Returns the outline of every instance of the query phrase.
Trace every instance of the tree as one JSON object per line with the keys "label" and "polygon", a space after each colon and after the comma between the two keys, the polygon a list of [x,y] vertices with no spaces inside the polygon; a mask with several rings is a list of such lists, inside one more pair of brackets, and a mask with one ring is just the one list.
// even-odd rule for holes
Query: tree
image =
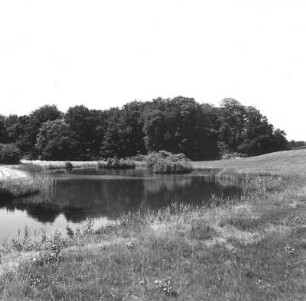
{"label": "tree", "polygon": [[262,154],[268,152],[267,146],[271,140],[273,133],[273,126],[268,122],[267,118],[260,113],[256,108],[251,106],[249,107],[245,107],[245,116],[244,131],[242,137],[243,139],[239,145],[237,146],[237,150],[242,153],[252,156]]}
{"label": "tree", "polygon": [[16,142],[19,137],[18,129],[18,125],[19,117],[16,115],[10,115],[4,118],[4,125],[6,129],[8,141],[10,143],[16,143]]}
{"label": "tree", "polygon": [[226,98],[221,102],[221,106],[219,118],[220,127],[219,128],[219,139],[222,144],[224,148],[223,151],[236,152],[238,147],[243,141],[245,134],[246,111],[244,106],[239,103],[236,99]]}
{"label": "tree", "polygon": [[20,149],[23,154],[27,153],[31,155],[29,156],[32,157],[32,154],[30,154],[30,150],[32,150],[33,146],[31,141],[30,136],[27,130],[29,127],[29,116],[25,115],[21,116],[19,116],[17,121],[13,128],[12,129],[12,135],[13,139],[15,139],[17,147]]}
{"label": "tree", "polygon": [[282,150],[286,150],[290,149],[290,146],[288,141],[286,138],[286,134],[283,130],[277,129],[275,129],[273,135],[272,143],[270,145],[269,152],[273,152]]}
{"label": "tree", "polygon": [[20,159],[20,152],[18,148],[13,144],[0,144],[0,164],[18,164]]}
{"label": "tree", "polygon": [[30,117],[32,123],[37,123],[35,124],[40,125],[45,122],[50,120],[50,121],[58,119],[62,117],[63,115],[58,109],[55,105],[45,105],[35,110],[31,113],[29,117]]}
{"label": "tree", "polygon": [[0,143],[7,143],[8,141],[8,137],[6,128],[4,123],[5,117],[1,115],[0,116]]}
{"label": "tree", "polygon": [[122,157],[128,157],[133,156],[139,153],[145,153],[145,148],[143,139],[144,135],[142,128],[143,128],[142,115],[142,111],[145,104],[138,102],[137,101],[126,104],[121,110],[117,108],[110,110],[107,129],[105,133],[104,140],[101,147],[101,155],[105,157],[111,157],[115,156]]}
{"label": "tree", "polygon": [[90,121],[92,129],[92,137],[91,141],[88,141],[88,146],[90,150],[90,158],[95,160],[99,159],[100,155],[100,149],[102,144],[104,140],[104,138],[108,125],[109,115],[108,111],[94,110],[90,110],[90,115],[91,121]]}
{"label": "tree", "polygon": [[143,130],[145,134],[144,140],[147,151],[151,152],[160,150],[165,149],[165,140],[169,140],[171,138],[168,130],[166,122],[165,109],[165,103],[170,100],[165,100],[158,98],[151,103],[147,103],[143,115],[143,119],[144,123]]}
{"label": "tree", "polygon": [[66,123],[70,125],[71,130],[74,132],[78,142],[78,150],[79,148],[78,155],[79,159],[87,160],[91,159],[93,150],[92,142],[95,138],[95,133],[94,129],[98,126],[95,124],[95,118],[92,118],[92,114],[90,110],[86,107],[82,105],[77,105],[79,106],[70,107],[64,117]]}
{"label": "tree", "polygon": [[219,119],[219,138],[224,147],[223,151],[230,152],[237,152],[246,154],[250,156],[258,155],[288,148],[288,144],[284,132],[278,130],[274,130],[273,125],[269,123],[266,117],[261,114],[259,110],[252,106],[246,107],[242,105],[237,101],[232,99],[226,99],[222,101],[221,112]]}
{"label": "tree", "polygon": [[[239,152],[251,156],[289,148],[285,132],[274,128],[262,114],[254,107],[245,107],[235,99],[227,98],[222,101],[220,107],[215,107],[209,104],[200,104],[192,98],[179,96],[171,99],[156,98],[151,101],[143,102],[134,101],[126,104],[121,108],[114,108],[107,110],[90,110],[82,105],[70,107],[64,116],[55,106],[44,105],[28,115],[21,116],[11,115],[7,117],[0,116],[0,143],[15,143],[23,155],[31,159],[39,155],[45,157],[60,157],[51,146],[43,145],[43,141],[47,144],[45,137],[52,137],[46,131],[57,131],[58,135],[64,135],[63,141],[55,141],[52,135],[54,144],[66,146],[68,137],[72,137],[76,152],[72,154],[76,159],[89,160],[97,160],[100,156],[109,157],[125,157],[148,152],[164,150],[174,153],[183,153],[192,160],[200,160],[217,158],[220,151],[232,153]],[[44,125],[41,133],[40,129],[45,122],[57,120],[54,127]],[[37,141],[39,132],[41,141]],[[62,118],[64,123],[58,123]]]}
{"label": "tree", "polygon": [[175,153],[184,153],[189,158],[198,160],[206,158],[216,157],[218,154],[216,135],[214,135],[214,131],[209,129],[209,123],[204,112],[199,104],[193,99],[179,96],[172,99],[155,99],[152,103],[148,103],[144,112],[144,124],[145,142],[148,152],[153,151],[166,150]]}
{"label": "tree", "polygon": [[126,125],[125,134],[127,137],[125,138],[126,142],[126,146],[127,156],[132,156],[138,154],[145,154],[146,150],[144,142],[143,121],[142,117],[145,105],[144,103],[136,101],[127,104],[123,106],[122,113],[122,123]]}
{"label": "tree", "polygon": [[291,149],[297,149],[306,148],[306,141],[300,141],[290,140],[292,141],[288,142],[288,147]]}
{"label": "tree", "polygon": [[52,121],[58,119],[62,117],[62,113],[59,111],[55,105],[44,105],[31,113],[29,116],[24,116],[19,118],[18,125],[20,132],[20,138],[17,143],[20,149],[25,153],[31,158],[36,157],[37,155],[35,146],[36,140],[37,135],[42,124],[48,121]]}
{"label": "tree", "polygon": [[41,159],[50,160],[73,160],[76,156],[76,152],[77,142],[74,134],[69,125],[60,119],[56,120],[50,121],[45,122],[41,127],[37,136],[37,142],[35,146]]}

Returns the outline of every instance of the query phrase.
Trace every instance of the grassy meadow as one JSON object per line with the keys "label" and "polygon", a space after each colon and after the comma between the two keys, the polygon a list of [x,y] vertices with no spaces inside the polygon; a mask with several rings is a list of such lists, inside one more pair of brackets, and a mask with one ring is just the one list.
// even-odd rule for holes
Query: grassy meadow
{"label": "grassy meadow", "polygon": [[300,150],[294,150],[277,152],[253,157],[222,160],[210,161],[204,161],[192,162],[192,168],[198,170],[208,170],[212,169],[226,171],[233,171],[236,173],[253,173],[251,174],[266,173],[281,174],[283,175],[305,177],[306,175],[306,149]]}
{"label": "grassy meadow", "polygon": [[202,162],[192,162],[194,168],[203,169],[220,169],[219,178],[231,178],[244,183],[244,193],[237,199],[219,199],[212,195],[212,205],[195,207],[174,204],[160,211],[125,215],[117,221],[98,229],[94,229],[90,220],[84,223],[83,227],[75,231],[67,227],[67,235],[56,234],[50,238],[43,232],[34,238],[26,229],[4,245],[0,251],[0,300],[244,300],[305,300],[306,288],[306,150],[276,153],[252,158]]}

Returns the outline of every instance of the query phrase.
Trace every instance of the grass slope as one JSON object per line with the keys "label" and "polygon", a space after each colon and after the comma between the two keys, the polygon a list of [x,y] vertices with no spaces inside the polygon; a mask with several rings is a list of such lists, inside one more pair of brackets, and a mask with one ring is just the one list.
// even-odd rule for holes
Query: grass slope
{"label": "grass slope", "polygon": [[192,167],[195,169],[208,169],[212,168],[223,169],[232,169],[237,172],[260,173],[277,173],[285,175],[289,175],[306,176],[306,150],[292,150],[288,151],[277,152],[248,158],[231,159],[227,160],[210,161],[206,161],[192,162]]}

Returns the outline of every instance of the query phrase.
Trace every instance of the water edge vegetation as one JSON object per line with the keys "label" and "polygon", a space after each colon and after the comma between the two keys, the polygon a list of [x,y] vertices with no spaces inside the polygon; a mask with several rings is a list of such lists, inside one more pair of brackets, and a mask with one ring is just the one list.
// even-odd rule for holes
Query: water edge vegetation
{"label": "water edge vegetation", "polygon": [[0,195],[6,198],[15,198],[19,197],[33,194],[40,193],[43,200],[49,195],[51,194],[54,189],[55,183],[53,178],[51,174],[47,172],[44,168],[37,166],[28,164],[30,165],[17,165],[12,167],[8,167],[0,166],[0,171],[1,175],[0,180]]}

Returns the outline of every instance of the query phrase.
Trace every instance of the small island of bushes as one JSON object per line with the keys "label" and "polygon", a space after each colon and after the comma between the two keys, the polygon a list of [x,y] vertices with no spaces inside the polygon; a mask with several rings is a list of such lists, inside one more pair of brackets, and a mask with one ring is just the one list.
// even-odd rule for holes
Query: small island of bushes
{"label": "small island of bushes", "polygon": [[169,152],[165,151],[159,151],[157,152],[153,152],[145,156],[145,160],[154,173],[161,174],[177,174],[188,173],[192,171],[192,166],[191,168],[190,160],[183,154],[173,154]]}

